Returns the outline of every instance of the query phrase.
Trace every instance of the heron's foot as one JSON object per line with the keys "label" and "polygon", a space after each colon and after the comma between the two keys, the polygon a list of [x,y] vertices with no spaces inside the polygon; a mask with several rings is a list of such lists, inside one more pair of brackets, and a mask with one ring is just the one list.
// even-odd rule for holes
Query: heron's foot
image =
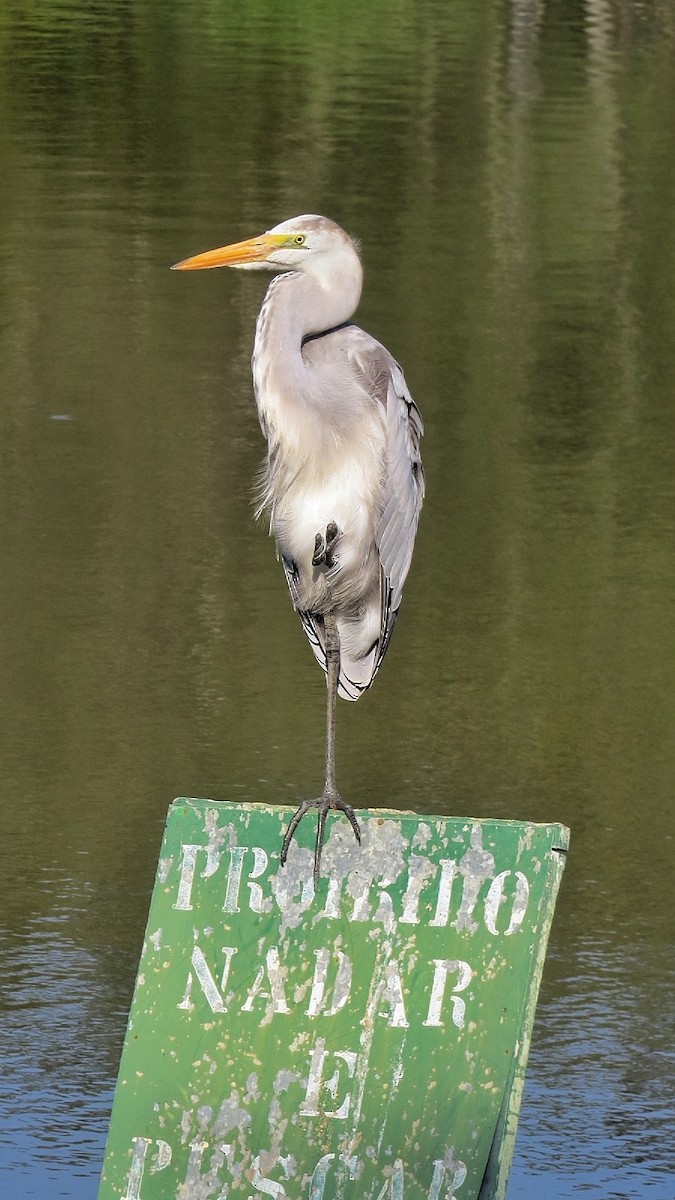
{"label": "heron's foot", "polygon": [[318,531],[315,536],[315,543],[312,561],[312,566],[318,566],[325,562],[325,556],[326,550],[324,538]]}
{"label": "heron's foot", "polygon": [[360,827],[352,807],[344,802],[333,786],[326,785],[322,796],[316,799],[303,801],[292,816],[283,839],[280,858],[282,866],[286,863],[289,847],[299,823],[310,809],[316,808],[318,812],[317,832],[315,846],[313,875],[315,891],[318,885],[326,819],[329,811],[340,811],[347,817],[358,843],[361,841]]}
{"label": "heron's foot", "polygon": [[317,566],[324,564],[329,568],[333,567],[335,562],[334,551],[339,538],[339,530],[337,525],[333,520],[326,526],[325,537],[319,532],[316,533],[312,565]]}
{"label": "heron's foot", "polygon": [[339,532],[337,524],[332,520],[327,526],[326,531],[326,544],[325,559],[327,567],[331,568],[334,564],[334,553],[339,537]]}

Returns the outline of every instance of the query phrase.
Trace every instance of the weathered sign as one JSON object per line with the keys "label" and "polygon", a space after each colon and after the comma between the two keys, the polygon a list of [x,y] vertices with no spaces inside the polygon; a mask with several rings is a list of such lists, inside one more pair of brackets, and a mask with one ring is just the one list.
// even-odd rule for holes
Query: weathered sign
{"label": "weathered sign", "polygon": [[303,821],[283,869],[277,856],[290,809],[179,799],[170,808],[115,1096],[99,1200],[254,1200],[261,1195],[326,1200],[482,1200],[504,1194],[537,993],[568,834],[560,825],[418,816],[401,812],[360,811],[361,848],[344,820],[330,820],[317,893],[312,882],[312,821]]}

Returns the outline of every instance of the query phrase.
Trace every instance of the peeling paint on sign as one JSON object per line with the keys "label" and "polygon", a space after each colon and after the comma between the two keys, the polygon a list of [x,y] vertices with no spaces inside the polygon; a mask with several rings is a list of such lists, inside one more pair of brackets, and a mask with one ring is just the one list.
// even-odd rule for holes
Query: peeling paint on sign
{"label": "peeling paint on sign", "polygon": [[390,812],[358,813],[363,837],[360,848],[343,820],[330,820],[317,893],[312,880],[313,854],[309,844],[292,842],[285,869],[277,857],[289,810],[183,799],[170,809],[118,1081],[98,1200],[253,1200],[261,1196],[340,1200],[475,1200],[504,1195],[537,991],[568,835],[563,826],[425,817]]}

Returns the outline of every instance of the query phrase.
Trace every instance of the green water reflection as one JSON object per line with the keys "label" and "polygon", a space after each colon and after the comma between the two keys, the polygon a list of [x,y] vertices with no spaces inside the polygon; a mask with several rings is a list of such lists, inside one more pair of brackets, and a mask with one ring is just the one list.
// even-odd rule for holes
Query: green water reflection
{"label": "green water reflection", "polygon": [[664,1197],[672,1169],[673,957],[668,954],[675,762],[675,225],[675,22],[671,3],[402,1],[320,7],[306,2],[63,2],[5,6],[0,16],[0,547],[0,758],[5,783],[2,1012],[7,1031],[0,1165],[18,1198],[67,1186],[75,1197],[93,1197],[110,1097],[165,810],[174,794],[290,802],[316,791],[321,776],[323,683],[290,605],[272,546],[252,520],[252,483],[262,451],[247,367],[262,280],[216,272],[180,279],[166,268],[183,255],[255,232],[297,212],[326,212],[362,241],[367,279],[359,320],[399,357],[425,418],[428,495],[399,625],[373,692],[338,713],[338,772],[342,793],[353,803],[566,822],[574,835],[541,1002],[511,1196]]}

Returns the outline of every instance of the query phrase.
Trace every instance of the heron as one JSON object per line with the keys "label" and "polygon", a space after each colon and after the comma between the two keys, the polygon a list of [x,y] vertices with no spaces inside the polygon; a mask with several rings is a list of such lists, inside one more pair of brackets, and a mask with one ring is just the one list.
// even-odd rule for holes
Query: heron
{"label": "heron", "polygon": [[385,347],[351,321],[361,296],[363,271],[356,243],[337,223],[320,215],[303,215],[286,220],[257,236],[186,258],[172,268],[183,271],[227,267],[275,272],[257,319],[252,362],[253,383],[259,421],[268,445],[257,517],[267,513],[292,600],[317,661],[326,674],[327,693],[324,788],[320,797],[303,801],[292,815],[282,842],[280,858],[284,866],[298,824],[309,810],[318,810],[313,869],[314,890],[318,887],[327,813],[343,812],[360,844],[361,830],[352,807],[338,794],[335,775],[335,731],[336,697],[355,702],[372,684],[389,644],[411,560],[424,493],[424,477],[419,448],[424,425],[399,365]]}

